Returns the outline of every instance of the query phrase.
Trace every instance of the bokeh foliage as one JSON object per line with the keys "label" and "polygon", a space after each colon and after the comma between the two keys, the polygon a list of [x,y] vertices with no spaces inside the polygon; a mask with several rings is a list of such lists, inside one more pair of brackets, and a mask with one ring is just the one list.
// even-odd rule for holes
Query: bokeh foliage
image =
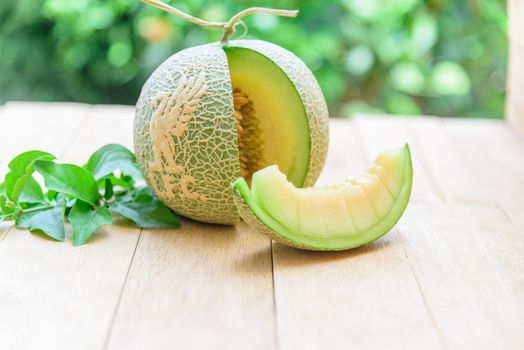
{"label": "bokeh foliage", "polygon": [[[346,116],[353,112],[383,112],[403,114],[430,114],[448,116],[499,117],[503,116],[507,52],[507,25],[505,1],[455,0],[333,0],[230,1],[188,0],[170,2],[184,11],[209,20],[223,20],[240,10],[253,5],[300,9],[300,15],[295,19],[256,15],[244,20],[249,27],[247,38],[258,38],[274,42],[294,52],[310,66],[319,80],[333,115]],[[144,81],[155,68],[171,54],[183,48],[218,40],[221,34],[215,29],[201,28],[133,0],[1,0],[0,5],[0,103],[9,100],[47,100],[134,104]]]}

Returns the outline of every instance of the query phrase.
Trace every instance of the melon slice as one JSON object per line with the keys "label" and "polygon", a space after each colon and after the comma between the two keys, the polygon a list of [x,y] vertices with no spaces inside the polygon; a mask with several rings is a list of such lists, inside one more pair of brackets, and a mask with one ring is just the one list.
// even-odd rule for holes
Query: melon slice
{"label": "melon slice", "polygon": [[242,219],[262,233],[287,245],[310,250],[344,250],[360,246],[375,240],[389,231],[401,217],[409,200],[412,184],[412,162],[409,148],[407,143],[404,147],[381,154],[365,172],[342,183],[316,188],[296,188],[275,164],[253,173],[251,189],[244,178],[238,178],[233,184],[235,199]]}
{"label": "melon slice", "polygon": [[308,119],[303,102],[297,90],[291,80],[277,64],[266,56],[254,50],[242,47],[226,46],[224,50],[227,56],[233,91],[233,96],[237,125],[241,175],[249,183],[254,172],[273,164],[278,165],[279,169],[286,174],[289,180],[297,187],[303,187],[308,169],[310,154],[310,137]]}

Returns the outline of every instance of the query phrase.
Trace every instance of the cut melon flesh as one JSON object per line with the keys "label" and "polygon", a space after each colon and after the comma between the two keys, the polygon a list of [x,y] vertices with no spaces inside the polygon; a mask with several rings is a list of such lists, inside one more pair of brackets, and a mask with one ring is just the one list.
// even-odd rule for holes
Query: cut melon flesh
{"label": "cut melon flesh", "polygon": [[[371,242],[388,232],[403,214],[409,200],[412,183],[412,166],[409,148],[407,144],[402,148],[383,153],[377,157],[376,161],[362,174],[343,183],[317,188],[297,188],[291,184],[275,165],[262,169],[254,174],[250,190],[243,178],[237,179],[233,184],[240,213],[246,222],[253,224],[266,234],[289,245],[312,250],[339,250],[352,248]],[[263,225],[258,225],[254,220],[258,221]]]}
{"label": "cut melon flesh", "polygon": [[[240,154],[245,153],[246,158],[253,157],[251,153],[262,154],[259,167],[252,172],[275,163],[294,185],[299,187],[303,186],[308,169],[310,153],[310,139],[308,119],[301,99],[294,85],[282,69],[267,57],[255,51],[245,48],[227,46],[223,48],[227,56],[233,91],[238,90],[245,94],[252,103],[256,120],[256,127],[260,133],[256,142],[253,142],[253,135],[247,135],[251,143],[244,149],[240,148]],[[260,152],[250,152],[249,148],[256,148],[260,147]]]}

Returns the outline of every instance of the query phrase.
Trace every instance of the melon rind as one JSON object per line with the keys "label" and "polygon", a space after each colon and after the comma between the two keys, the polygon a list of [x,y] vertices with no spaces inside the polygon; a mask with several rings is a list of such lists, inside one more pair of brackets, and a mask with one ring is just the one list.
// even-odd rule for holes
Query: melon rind
{"label": "melon rind", "polygon": [[228,43],[228,46],[247,48],[256,51],[270,59],[282,69],[294,85],[302,100],[307,115],[310,132],[310,157],[307,174],[305,178],[304,187],[312,186],[316,182],[325,163],[328,148],[329,136],[329,117],[328,110],[323,93],[316,79],[311,71],[302,60],[292,53],[277,45],[265,41],[257,40],[233,40]]}
{"label": "melon rind", "polygon": [[[231,182],[239,176],[240,168],[236,129],[236,120],[234,115],[232,89],[227,58],[218,42],[186,49],[173,55],[157,68],[145,84],[137,104],[134,128],[134,142],[137,159],[144,177],[155,193],[166,205],[181,215],[208,223],[234,224],[239,221],[238,213],[233,200],[230,189]],[[164,127],[158,129],[156,138],[151,135],[151,123],[155,113],[156,99],[166,93],[175,91],[179,94],[173,102],[174,112]],[[168,143],[172,141],[176,151],[171,153]],[[191,91],[191,85],[197,88],[204,86],[202,91]],[[184,105],[188,106],[187,114],[180,112]],[[185,83],[189,89],[181,89],[181,83]],[[160,160],[164,170],[158,170]]]}
{"label": "melon rind", "polygon": [[374,241],[390,231],[400,218],[405,210],[409,201],[412,185],[413,173],[411,155],[407,143],[403,149],[404,155],[403,176],[401,190],[388,214],[373,226],[362,233],[345,237],[314,237],[301,235],[291,231],[264,211],[255,200],[246,182],[241,178],[237,179],[233,184],[233,190],[235,202],[239,210],[240,216],[250,227],[274,240],[286,245],[300,249],[316,251],[330,251],[345,250],[358,247]]}
{"label": "melon rind", "polygon": [[[163,203],[181,215],[203,222],[222,224],[236,224],[239,220],[239,214],[230,189],[232,182],[239,176],[240,170],[238,143],[231,82],[227,57],[219,42],[183,50],[173,55],[157,68],[145,84],[137,102],[134,129],[134,146],[138,163],[146,181]],[[297,56],[279,46],[259,40],[232,40],[229,45],[250,49],[262,54],[281,67],[294,85],[304,104],[310,131],[310,156],[304,186],[310,186],[315,183],[325,162],[328,142],[328,113],[326,104],[318,83],[309,69]],[[173,94],[169,97],[174,113],[170,113],[170,121],[154,124],[163,126],[152,129],[152,122],[159,121],[158,109],[166,94]],[[190,86],[203,86],[205,91],[193,91]],[[182,113],[184,105],[189,107],[189,113]],[[181,93],[184,98],[174,96]],[[188,89],[180,88],[187,85]]]}

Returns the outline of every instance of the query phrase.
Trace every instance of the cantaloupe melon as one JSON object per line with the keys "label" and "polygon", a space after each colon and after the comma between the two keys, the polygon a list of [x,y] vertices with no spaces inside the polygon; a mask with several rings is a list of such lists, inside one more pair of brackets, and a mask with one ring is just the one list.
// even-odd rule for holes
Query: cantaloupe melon
{"label": "cantaloupe melon", "polygon": [[271,164],[277,164],[295,186],[314,185],[324,164],[328,142],[328,113],[324,97],[313,74],[297,56],[279,46],[259,40],[228,40],[243,17],[256,12],[291,17],[297,16],[298,11],[280,10],[254,7],[241,11],[225,22],[210,22],[187,14],[159,0],[141,0],[146,3],[201,26],[219,28],[224,31],[221,42],[189,48],[176,53],[158,67],[144,85],[137,103],[134,130],[134,143],[137,160],[146,180],[154,192],[165,204],[178,213],[193,219],[209,223],[234,224],[240,220],[230,187],[232,182],[240,175],[249,182],[254,172]]}
{"label": "cantaloupe melon", "polygon": [[409,148],[407,144],[402,148],[384,153],[378,156],[374,164],[360,175],[352,178],[343,183],[317,188],[296,188],[279,169],[276,164],[254,172],[250,189],[244,178],[238,178],[233,185],[236,200],[242,218],[250,225],[262,233],[287,245],[310,250],[342,250],[357,247],[377,239],[389,231],[403,214],[409,200],[412,184],[412,164]]}
{"label": "cantaloupe melon", "polygon": [[249,182],[252,173],[271,164],[277,164],[295,186],[313,185],[324,165],[328,141],[328,114],[324,98],[317,82],[312,73],[298,57],[277,45],[257,40],[234,40],[225,45],[217,43],[190,48],[173,55],[156,70],[144,85],[136,107],[134,142],[137,159],[146,180],[158,197],[177,213],[203,222],[229,224],[238,223],[239,217],[230,188],[231,182],[241,175]]}

